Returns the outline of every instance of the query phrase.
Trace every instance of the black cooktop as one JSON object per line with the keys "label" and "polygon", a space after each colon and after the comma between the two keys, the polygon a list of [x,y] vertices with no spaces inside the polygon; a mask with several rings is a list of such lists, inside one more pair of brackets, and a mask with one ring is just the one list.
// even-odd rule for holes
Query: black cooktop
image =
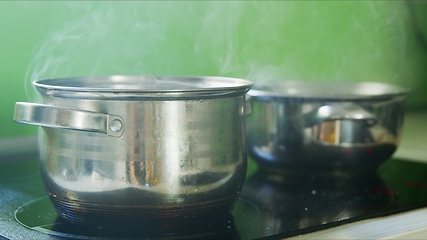
{"label": "black cooktop", "polygon": [[149,233],[135,229],[110,228],[106,229],[101,228],[93,229],[74,226],[59,218],[45,193],[38,171],[38,160],[34,157],[20,159],[12,157],[0,160],[0,238],[13,239],[89,239],[93,238],[114,239],[122,238],[133,239],[155,238],[182,239],[200,238],[207,239],[252,239],[265,238],[278,239],[324,229],[359,220],[401,212],[427,205],[427,164],[397,159],[389,159],[375,171],[355,174],[325,174],[311,173],[303,171],[273,172],[260,169],[248,176],[243,190],[232,212],[227,219],[222,219],[204,226],[202,222],[173,232],[161,230]]}

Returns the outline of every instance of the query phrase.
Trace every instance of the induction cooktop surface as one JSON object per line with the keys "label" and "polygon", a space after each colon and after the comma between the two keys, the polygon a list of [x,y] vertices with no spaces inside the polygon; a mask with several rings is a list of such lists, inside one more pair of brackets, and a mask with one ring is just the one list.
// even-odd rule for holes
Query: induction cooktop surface
{"label": "induction cooktop surface", "polygon": [[300,171],[279,171],[275,172],[259,169],[247,177],[243,190],[230,215],[225,219],[219,219],[212,224],[212,218],[205,226],[203,222],[170,231],[161,230],[146,232],[139,229],[105,228],[87,228],[73,225],[60,219],[45,192],[39,173],[37,156],[23,158],[13,157],[0,161],[0,232],[0,236],[7,239],[89,239],[93,238],[114,239],[142,239],[147,238],[190,239],[206,238],[247,239],[269,238],[276,239],[298,235],[365,219],[388,215],[421,207],[427,206],[427,164],[399,159],[390,159],[385,162],[375,171],[353,174],[319,174]]}

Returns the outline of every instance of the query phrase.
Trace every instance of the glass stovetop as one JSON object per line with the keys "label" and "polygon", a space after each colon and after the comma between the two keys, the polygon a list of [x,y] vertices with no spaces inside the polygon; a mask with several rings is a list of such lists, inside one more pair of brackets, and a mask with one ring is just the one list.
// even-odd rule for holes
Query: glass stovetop
{"label": "glass stovetop", "polygon": [[142,232],[116,229],[87,229],[74,226],[59,219],[52,205],[46,196],[38,171],[38,159],[30,157],[21,160],[15,159],[0,161],[0,235],[7,239],[25,239],[102,238],[152,238],[162,237],[176,239],[200,238],[253,239],[267,237],[275,239],[298,235],[364,219],[387,215],[420,207],[427,205],[427,164],[396,159],[389,159],[374,172],[357,175],[347,175],[333,176],[299,172],[273,173],[260,170],[248,176],[240,198],[237,202],[232,213],[227,219],[219,221],[216,225],[205,226],[201,225],[196,229],[191,226],[179,232],[160,232],[154,235]]}

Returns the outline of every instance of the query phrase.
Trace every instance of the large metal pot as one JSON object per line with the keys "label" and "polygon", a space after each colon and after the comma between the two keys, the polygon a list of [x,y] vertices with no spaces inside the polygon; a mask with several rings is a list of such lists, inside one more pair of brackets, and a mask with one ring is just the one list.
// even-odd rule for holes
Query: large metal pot
{"label": "large metal pot", "polygon": [[263,167],[273,169],[327,171],[325,172],[344,171],[356,171],[373,169],[392,155],[398,146],[404,111],[404,100],[408,91],[398,86],[382,83],[366,82],[362,83],[344,82],[317,82],[289,81],[257,85],[248,93],[252,100],[252,114],[247,117],[247,136],[249,154]]}
{"label": "large metal pot", "polygon": [[34,81],[34,85],[41,95],[41,103],[16,103],[14,121],[41,126],[39,133],[39,148],[41,164],[41,174],[48,194],[63,219],[77,224],[101,226],[120,223],[150,226],[157,221],[182,223],[186,220],[209,216],[225,216],[231,209],[242,188],[246,171],[245,115],[245,95],[252,83],[246,80],[218,77],[160,77],[138,76],[112,76],[102,77],[51,79]]}

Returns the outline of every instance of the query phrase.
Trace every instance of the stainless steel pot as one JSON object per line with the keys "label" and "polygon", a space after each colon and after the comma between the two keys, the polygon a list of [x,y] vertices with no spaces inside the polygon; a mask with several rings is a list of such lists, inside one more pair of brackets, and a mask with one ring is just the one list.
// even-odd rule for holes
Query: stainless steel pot
{"label": "stainless steel pot", "polygon": [[149,226],[157,221],[179,222],[203,216],[225,216],[231,209],[242,188],[246,171],[245,114],[245,95],[252,83],[246,80],[218,77],[161,77],[139,76],[112,76],[106,77],[71,78],[38,80],[33,83],[41,95],[41,103],[16,103],[14,121],[41,126],[39,133],[39,148],[41,164],[41,174],[48,194],[63,219],[77,224],[103,226],[112,223],[137,223]]}
{"label": "stainless steel pot", "polygon": [[333,172],[337,170],[356,171],[372,169],[392,155],[398,146],[404,113],[404,101],[408,91],[400,87],[388,84],[369,82],[360,83],[344,82],[277,82],[261,85],[255,85],[248,94],[251,98],[252,104],[252,114],[247,117],[247,136],[249,154],[264,168],[293,170],[298,169]]}

